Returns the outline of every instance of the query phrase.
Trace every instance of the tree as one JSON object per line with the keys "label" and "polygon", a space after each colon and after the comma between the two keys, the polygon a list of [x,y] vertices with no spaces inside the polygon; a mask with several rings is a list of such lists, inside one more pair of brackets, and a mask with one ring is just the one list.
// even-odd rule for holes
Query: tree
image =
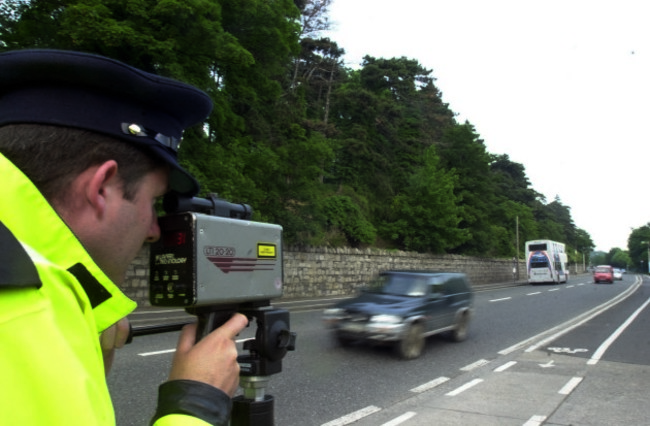
{"label": "tree", "polygon": [[635,229],[634,228],[628,238],[628,250],[631,263],[633,268],[643,273],[648,272],[648,253],[650,245],[650,222]]}
{"label": "tree", "polygon": [[328,226],[328,232],[335,234],[327,239],[336,244],[338,235],[342,236],[345,241],[337,241],[353,247],[357,247],[362,244],[368,245],[374,243],[376,236],[376,229],[365,217],[359,205],[353,201],[351,197],[342,195],[333,195],[323,200],[322,204],[324,212],[327,218]]}
{"label": "tree", "polygon": [[[595,246],[592,240],[590,235],[584,230],[580,228],[576,228],[576,239],[574,243],[574,253],[575,257],[573,259],[574,262],[579,263],[583,262],[583,255],[585,260],[590,258],[590,254],[593,250]],[[570,257],[571,255],[571,250],[568,250]]]}
{"label": "tree", "polygon": [[508,257],[515,255],[517,224],[521,243],[526,239],[547,238],[563,241],[587,252],[594,247],[588,233],[574,226],[569,209],[558,198],[550,204],[530,186],[523,165],[512,162],[507,155],[491,155],[471,123],[458,124],[436,85],[432,72],[414,59],[365,57],[359,70],[346,69],[342,64],[343,47],[320,34],[330,26],[327,14],[332,0],[136,0],[7,0],[0,3],[0,50],[33,47],[78,50],[106,55],[148,71],[185,81],[208,92],[215,107],[204,125],[186,130],[179,154],[180,162],[201,181],[202,196],[211,191],[224,198],[253,205],[255,219],[282,224],[286,244],[363,245],[373,244],[403,249]]}
{"label": "tree", "polygon": [[415,171],[403,193],[396,196],[392,202],[390,217],[384,222],[382,231],[388,239],[398,242],[399,246],[409,250],[438,253],[442,253],[465,242],[468,237],[468,232],[458,227],[461,220],[462,211],[457,204],[457,197],[454,193],[454,186],[457,180],[455,174],[439,167],[440,162],[434,146],[429,146],[424,153],[424,165]]}
{"label": "tree", "polygon": [[300,42],[302,48],[300,58],[296,63],[293,87],[294,92],[299,85],[301,94],[305,97],[307,108],[308,118],[322,121],[324,125],[328,124],[331,97],[334,86],[339,83],[343,74],[341,57],[346,52],[328,38],[315,39],[303,38]]}
{"label": "tree", "polygon": [[492,155],[490,162],[490,169],[495,181],[498,193],[508,199],[526,205],[531,206],[540,195],[530,187],[530,182],[526,174],[524,166],[519,163],[512,162],[506,153],[501,155]]}
{"label": "tree", "polygon": [[294,59],[293,75],[290,87],[294,90],[298,85],[298,77],[300,73],[301,63],[309,54],[310,50],[309,46],[311,41],[315,40],[322,32],[328,30],[330,26],[327,14],[332,0],[296,0],[295,3],[300,11],[300,25],[299,38],[303,47],[303,52]]}
{"label": "tree", "polygon": [[[427,118],[426,100],[433,102],[436,92],[430,72],[414,60],[403,58],[382,59],[366,56],[360,70],[349,71],[346,80],[334,90],[331,110],[332,124],[337,128],[335,159],[330,170],[330,178],[325,182],[352,189],[360,196],[367,199],[370,206],[369,219],[376,225],[391,216],[390,210],[394,197],[402,192],[414,171],[423,165],[423,154],[432,141],[423,132],[422,122]],[[442,103],[437,101],[435,107],[438,111]]]}
{"label": "tree", "polygon": [[[511,257],[524,252],[524,241],[535,239],[539,233],[538,225],[535,220],[532,206],[539,195],[531,188],[523,165],[511,161],[508,155],[490,155],[490,178],[495,183],[496,203],[496,208],[492,218],[493,226],[500,227],[502,239],[498,241],[496,252],[500,255]],[[517,231],[519,235],[519,247],[516,246],[517,240]]]}
{"label": "tree", "polygon": [[459,199],[463,209],[462,219],[459,226],[467,231],[471,237],[464,244],[457,248],[457,252],[493,255],[498,254],[498,242],[506,234],[498,227],[494,227],[492,219],[496,214],[497,199],[495,182],[490,177],[490,157],[483,142],[471,124],[466,123],[446,129],[439,147],[439,151],[443,166],[449,170],[454,170],[458,177],[458,183],[455,187],[454,192]]}
{"label": "tree", "polygon": [[607,263],[615,268],[623,269],[627,269],[631,264],[631,260],[627,252],[626,252],[620,248],[616,247],[611,249],[607,256]]}
{"label": "tree", "polygon": [[607,253],[599,251],[595,251],[597,252],[592,252],[590,256],[590,265],[593,266],[604,265],[608,263],[607,258]]}

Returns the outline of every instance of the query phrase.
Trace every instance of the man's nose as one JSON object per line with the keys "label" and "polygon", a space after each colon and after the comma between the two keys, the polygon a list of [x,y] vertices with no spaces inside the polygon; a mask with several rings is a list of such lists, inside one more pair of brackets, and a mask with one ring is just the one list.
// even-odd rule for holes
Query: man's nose
{"label": "man's nose", "polygon": [[153,209],[153,219],[151,225],[151,226],[147,235],[146,242],[151,243],[153,243],[159,240],[160,238],[161,233],[157,215],[155,209]]}

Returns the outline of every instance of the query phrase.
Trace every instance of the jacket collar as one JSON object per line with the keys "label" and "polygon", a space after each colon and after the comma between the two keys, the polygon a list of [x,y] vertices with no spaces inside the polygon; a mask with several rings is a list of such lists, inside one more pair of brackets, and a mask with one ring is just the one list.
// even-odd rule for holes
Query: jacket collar
{"label": "jacket collar", "polygon": [[127,298],[119,288],[103,272],[95,263],[77,238],[28,178],[5,157],[0,153],[0,173],[4,181],[0,188],[0,220],[23,245],[36,252],[48,262],[68,271],[77,278],[78,284],[74,286],[74,291],[81,295],[80,300],[85,301],[93,312],[97,326],[97,331],[100,332],[130,313],[136,307],[136,303]]}

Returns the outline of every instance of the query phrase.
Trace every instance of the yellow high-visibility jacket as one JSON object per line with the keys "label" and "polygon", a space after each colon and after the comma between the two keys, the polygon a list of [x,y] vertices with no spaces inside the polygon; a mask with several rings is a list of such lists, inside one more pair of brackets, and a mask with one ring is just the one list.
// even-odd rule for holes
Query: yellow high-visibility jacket
{"label": "yellow high-visibility jacket", "polygon": [[[79,241],[26,176],[8,160],[0,154],[0,313],[0,425],[28,426],[32,425],[67,426],[115,425],[115,416],[106,381],[99,337],[101,332],[128,314],[136,307],[94,262]],[[198,382],[178,381],[161,385],[156,426],[171,425],[206,425],[193,410],[194,404],[206,411],[206,402],[212,412],[205,416],[198,415],[213,424],[227,424],[231,400],[220,390]],[[178,403],[179,395],[188,396],[186,401]],[[162,396],[164,386],[172,390]]]}

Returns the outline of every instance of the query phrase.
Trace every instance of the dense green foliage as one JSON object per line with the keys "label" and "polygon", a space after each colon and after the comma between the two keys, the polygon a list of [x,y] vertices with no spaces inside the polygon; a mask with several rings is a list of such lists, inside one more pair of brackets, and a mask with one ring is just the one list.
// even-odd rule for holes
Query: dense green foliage
{"label": "dense green foliage", "polygon": [[414,59],[365,57],[358,70],[343,67],[344,48],[319,34],[328,27],[327,9],[331,0],[67,0],[6,0],[0,7],[0,50],[37,47],[79,50],[107,55],[143,69],[189,82],[211,94],[215,108],[203,127],[188,130],[179,154],[182,162],[200,180],[204,193],[217,193],[224,198],[253,205],[256,220],[281,223],[287,244],[344,246],[372,246],[428,252],[510,257],[522,253],[525,240],[548,238],[568,243],[571,255],[590,251],[594,246],[588,233],[574,225],[569,209],[557,198],[549,203],[530,186],[523,165],[511,161],[507,155],[489,154],[476,129],[469,123],[456,123],[455,115],[443,101],[431,72]]}
{"label": "dense green foliage", "polygon": [[650,222],[640,227],[633,229],[628,239],[628,258],[626,259],[628,262],[626,267],[641,272],[650,273]]}

